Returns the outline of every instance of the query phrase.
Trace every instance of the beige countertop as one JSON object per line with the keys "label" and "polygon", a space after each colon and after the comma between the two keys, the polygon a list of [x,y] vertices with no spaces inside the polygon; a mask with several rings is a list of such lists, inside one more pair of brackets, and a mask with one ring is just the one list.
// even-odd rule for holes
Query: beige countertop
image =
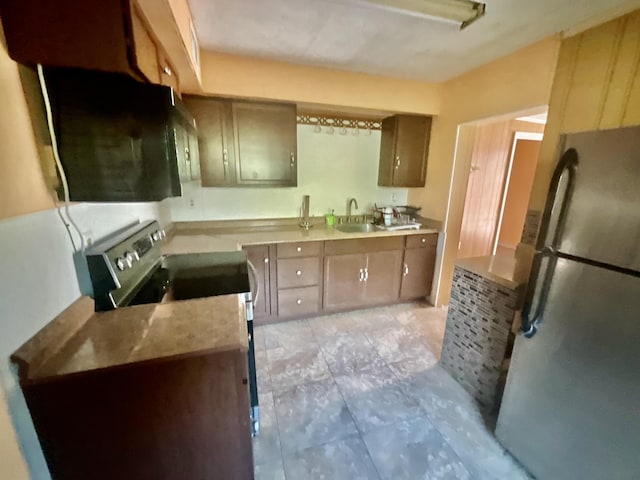
{"label": "beige countertop", "polygon": [[515,255],[497,255],[476,257],[460,259],[456,261],[455,265],[459,267],[488,279],[511,289],[515,289],[526,283],[530,270],[533,252],[532,248],[525,247],[519,248]]}
{"label": "beige countertop", "polygon": [[250,228],[236,227],[219,228],[214,222],[202,222],[201,225],[187,224],[175,224],[162,248],[163,254],[171,254],[205,252],[239,250],[244,246],[264,244],[354,239],[393,236],[400,236],[431,233],[438,233],[437,228],[422,228],[418,229],[389,231],[381,230],[365,233],[348,233],[342,232],[333,227],[317,225],[307,231],[295,225],[286,225]]}
{"label": "beige countertop", "polygon": [[63,312],[12,355],[12,360],[18,363],[21,381],[29,382],[76,373],[108,368],[145,361],[187,355],[248,348],[247,328],[244,312],[244,299],[242,295],[227,295],[190,300],[128,307],[106,312],[93,313],[93,299],[83,296]]}

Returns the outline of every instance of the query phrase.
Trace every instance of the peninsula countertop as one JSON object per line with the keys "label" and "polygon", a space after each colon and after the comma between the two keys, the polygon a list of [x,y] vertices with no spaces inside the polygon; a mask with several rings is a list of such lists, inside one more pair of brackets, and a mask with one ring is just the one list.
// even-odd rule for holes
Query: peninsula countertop
{"label": "peninsula countertop", "polygon": [[89,297],[81,297],[15,352],[11,359],[18,364],[20,380],[27,383],[77,373],[172,357],[248,348],[244,301],[243,295],[226,295],[197,299],[127,307],[105,312],[94,312],[94,301]]}
{"label": "peninsula countertop", "polygon": [[458,259],[455,263],[456,266],[477,274],[487,279],[511,289],[515,289],[526,283],[528,279],[534,251],[532,247],[524,246],[516,251],[515,255],[495,255]]}

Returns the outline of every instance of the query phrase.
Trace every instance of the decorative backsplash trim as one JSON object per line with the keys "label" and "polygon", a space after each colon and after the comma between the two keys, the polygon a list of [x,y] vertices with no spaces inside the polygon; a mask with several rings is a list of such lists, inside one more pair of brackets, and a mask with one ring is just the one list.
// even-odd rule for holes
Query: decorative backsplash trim
{"label": "decorative backsplash trim", "polygon": [[382,130],[382,121],[378,120],[363,118],[340,115],[325,115],[301,113],[297,115],[297,123],[303,125],[313,125],[320,129],[323,127],[338,129],[349,128],[365,130]]}

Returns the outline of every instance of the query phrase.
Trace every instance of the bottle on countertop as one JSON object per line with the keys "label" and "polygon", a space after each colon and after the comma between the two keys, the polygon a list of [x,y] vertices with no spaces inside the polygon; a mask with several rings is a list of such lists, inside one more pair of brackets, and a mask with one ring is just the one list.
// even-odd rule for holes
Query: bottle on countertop
{"label": "bottle on countertop", "polygon": [[393,209],[390,207],[385,207],[383,214],[384,222],[385,226],[390,226],[392,225],[393,215]]}

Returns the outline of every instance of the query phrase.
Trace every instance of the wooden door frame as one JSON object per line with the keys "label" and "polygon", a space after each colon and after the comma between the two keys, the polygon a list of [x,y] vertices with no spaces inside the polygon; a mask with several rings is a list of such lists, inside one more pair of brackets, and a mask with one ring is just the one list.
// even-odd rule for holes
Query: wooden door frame
{"label": "wooden door frame", "polygon": [[492,255],[496,254],[499,238],[500,231],[502,224],[505,207],[509,186],[517,143],[520,140],[532,140],[541,142],[544,134],[542,133],[516,131],[513,136],[506,174],[504,179],[502,197],[499,210],[498,219],[494,233],[494,238],[493,242]]}

